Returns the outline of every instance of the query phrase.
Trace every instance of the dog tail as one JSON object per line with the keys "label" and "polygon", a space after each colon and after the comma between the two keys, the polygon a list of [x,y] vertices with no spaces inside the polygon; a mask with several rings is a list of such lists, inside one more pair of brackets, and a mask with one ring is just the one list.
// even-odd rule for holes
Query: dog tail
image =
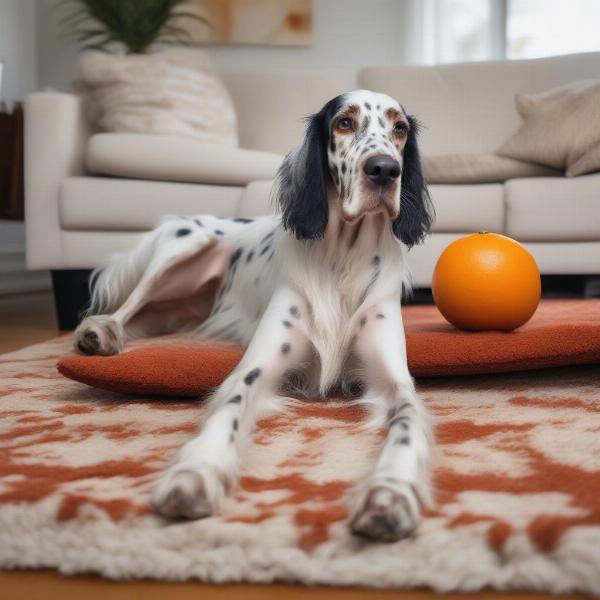
{"label": "dog tail", "polygon": [[86,312],[86,316],[112,313],[124,303],[141,279],[153,257],[161,235],[160,227],[144,235],[131,251],[116,254],[110,257],[106,263],[94,269],[90,278],[90,290],[91,300],[90,305]]}

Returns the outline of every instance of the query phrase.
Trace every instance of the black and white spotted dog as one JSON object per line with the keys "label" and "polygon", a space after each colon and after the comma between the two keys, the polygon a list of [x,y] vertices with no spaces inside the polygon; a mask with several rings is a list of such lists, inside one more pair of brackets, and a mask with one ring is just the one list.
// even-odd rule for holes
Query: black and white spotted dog
{"label": "black and white spotted dog", "polygon": [[415,530],[423,507],[431,502],[429,463],[432,437],[428,416],[408,370],[400,303],[403,286],[407,284],[406,249],[422,240],[431,225],[432,213],[420,166],[416,122],[397,101],[385,95],[361,89],[335,98],[309,119],[305,137],[299,147],[284,159],[273,193],[282,214],[251,219],[225,219],[209,216],[167,219],[130,253],[113,258],[98,274],[90,314],[76,331],[76,346],[89,354],[112,354],[121,351],[126,338],[191,328],[205,338],[248,346],[242,361],[214,393],[199,433],[186,444],[157,487],[152,501],[157,511],[168,517],[201,518],[218,510],[220,500],[236,481],[240,450],[258,416],[285,406],[284,380],[302,377],[310,392],[323,396],[360,378],[362,391],[360,398],[379,423],[385,422],[389,433],[370,477],[359,486],[350,524],[354,532],[385,541],[397,540]]}

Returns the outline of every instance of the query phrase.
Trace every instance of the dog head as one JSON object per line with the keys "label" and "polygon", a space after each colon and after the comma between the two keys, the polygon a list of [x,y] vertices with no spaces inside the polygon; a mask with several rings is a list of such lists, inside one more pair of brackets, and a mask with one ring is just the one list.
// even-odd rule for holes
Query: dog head
{"label": "dog head", "polygon": [[335,190],[342,219],[352,223],[368,213],[383,212],[388,215],[395,235],[409,247],[421,241],[432,225],[432,209],[422,172],[417,142],[418,122],[414,117],[407,115],[401,105],[389,96],[365,90],[358,90],[333,98],[319,112],[309,117],[304,139],[298,148],[287,156],[278,173],[277,198],[282,209],[284,226],[300,239],[316,239],[324,234],[329,214],[328,189]]}

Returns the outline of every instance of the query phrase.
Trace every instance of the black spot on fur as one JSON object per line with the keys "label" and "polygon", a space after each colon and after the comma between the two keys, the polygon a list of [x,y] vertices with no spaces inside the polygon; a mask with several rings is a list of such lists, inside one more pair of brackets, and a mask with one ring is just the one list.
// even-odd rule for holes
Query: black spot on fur
{"label": "black spot on fur", "polygon": [[347,170],[347,166],[344,160],[341,165],[341,171],[343,174],[346,173]]}
{"label": "black spot on fur", "polygon": [[371,110],[371,105],[367,102],[365,102],[364,105],[365,106],[367,110]]}
{"label": "black spot on fur", "polygon": [[232,255],[230,261],[230,267],[233,267],[237,261],[238,261],[241,256],[243,252],[242,248],[237,248]]}
{"label": "black spot on fur", "polygon": [[381,313],[377,313],[376,318],[379,319],[384,319],[385,317],[385,315]]}
{"label": "black spot on fur", "polygon": [[401,414],[404,409],[412,405],[409,403],[405,403],[399,407],[394,407],[389,409],[387,415],[387,420],[390,427],[394,422],[403,421],[409,421],[411,420],[410,416]]}
{"label": "black spot on fur", "polygon": [[232,423],[232,427],[233,431],[237,431],[239,426],[239,423],[237,418],[234,418]]}
{"label": "black spot on fur", "polygon": [[291,349],[291,345],[288,343],[283,343],[281,347],[281,353],[285,355],[289,353]]}
{"label": "black spot on fur", "polygon": [[385,125],[384,121],[380,118],[382,117],[378,117],[378,121],[379,125],[383,128],[385,128]]}
{"label": "black spot on fur", "polygon": [[268,243],[262,250],[260,253],[260,256],[262,256],[266,253],[268,252],[271,247],[270,243],[269,245]]}
{"label": "black spot on fur", "polygon": [[218,230],[214,230],[214,232],[215,234],[220,236],[224,235],[224,232],[222,230],[216,229]]}
{"label": "black spot on fur", "polygon": [[247,262],[250,262],[252,259],[254,254],[253,250],[252,252],[251,250],[247,256]]}
{"label": "black spot on fur", "polygon": [[380,265],[381,259],[379,255],[376,255],[373,257],[372,264],[376,266]]}
{"label": "black spot on fur", "polygon": [[238,394],[234,396],[227,402],[230,403],[236,404],[241,402],[242,398],[243,397],[239,394]]}
{"label": "black spot on fur", "polygon": [[371,120],[370,116],[367,115],[364,120],[359,135],[359,137],[364,137],[366,134],[370,125],[370,120]]}
{"label": "black spot on fur", "polygon": [[367,321],[367,317],[362,317],[359,323],[361,327],[364,327]]}
{"label": "black spot on fur", "polygon": [[233,220],[234,222],[243,223],[250,223],[254,221],[253,219],[245,218],[234,218]]}
{"label": "black spot on fur", "polygon": [[261,368],[256,368],[247,373],[247,374],[244,379],[245,384],[248,385],[252,385],[256,379],[260,376],[261,372]]}
{"label": "black spot on fur", "polygon": [[290,328],[292,327],[292,323],[291,322],[287,320],[283,320],[282,323],[286,328]]}
{"label": "black spot on fur", "polygon": [[300,149],[288,155],[279,169],[275,188],[277,192],[277,200],[282,213],[282,226],[292,233],[298,239],[318,239],[322,237],[329,219],[327,188],[329,173],[327,152],[331,141],[331,123],[344,101],[344,94],[329,101],[318,113],[308,117],[308,126]]}
{"label": "black spot on fur", "polygon": [[198,226],[203,227],[203,225],[201,221],[200,220],[200,219],[195,218],[194,221]]}
{"label": "black spot on fur", "polygon": [[400,214],[393,224],[394,234],[409,248],[421,242],[430,229],[434,218],[434,209],[426,185],[422,169],[417,141],[419,122],[413,117],[408,115],[409,130],[403,156],[403,171],[401,185]]}
{"label": "black spot on fur", "polygon": [[192,231],[188,228],[180,228],[175,232],[175,236],[177,237],[181,237],[189,235],[191,232]]}
{"label": "black spot on fur", "polygon": [[297,306],[291,306],[289,310],[290,314],[294,317],[298,319],[300,318],[300,312]]}
{"label": "black spot on fur", "polygon": [[275,232],[275,230],[272,231],[265,235],[261,241],[262,244],[274,236]]}
{"label": "black spot on fur", "polygon": [[398,445],[410,445],[410,439],[408,436],[404,436],[399,438],[398,438],[395,443]]}
{"label": "black spot on fur", "polygon": [[269,256],[267,260],[269,261],[273,259],[275,252],[275,250],[273,250]]}
{"label": "black spot on fur", "polygon": [[335,142],[332,137],[330,144],[330,149],[332,153],[334,153],[336,149],[336,146]]}

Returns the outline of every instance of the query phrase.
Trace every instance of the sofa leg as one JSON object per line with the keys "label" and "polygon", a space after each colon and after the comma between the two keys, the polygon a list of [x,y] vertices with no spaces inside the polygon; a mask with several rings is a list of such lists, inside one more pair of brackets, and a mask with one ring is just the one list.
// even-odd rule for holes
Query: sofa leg
{"label": "sofa leg", "polygon": [[90,299],[89,286],[89,278],[92,271],[88,269],[78,269],[76,270],[55,270],[51,271],[54,296],[59,329],[62,330],[74,330],[80,322],[82,314],[89,304]]}

